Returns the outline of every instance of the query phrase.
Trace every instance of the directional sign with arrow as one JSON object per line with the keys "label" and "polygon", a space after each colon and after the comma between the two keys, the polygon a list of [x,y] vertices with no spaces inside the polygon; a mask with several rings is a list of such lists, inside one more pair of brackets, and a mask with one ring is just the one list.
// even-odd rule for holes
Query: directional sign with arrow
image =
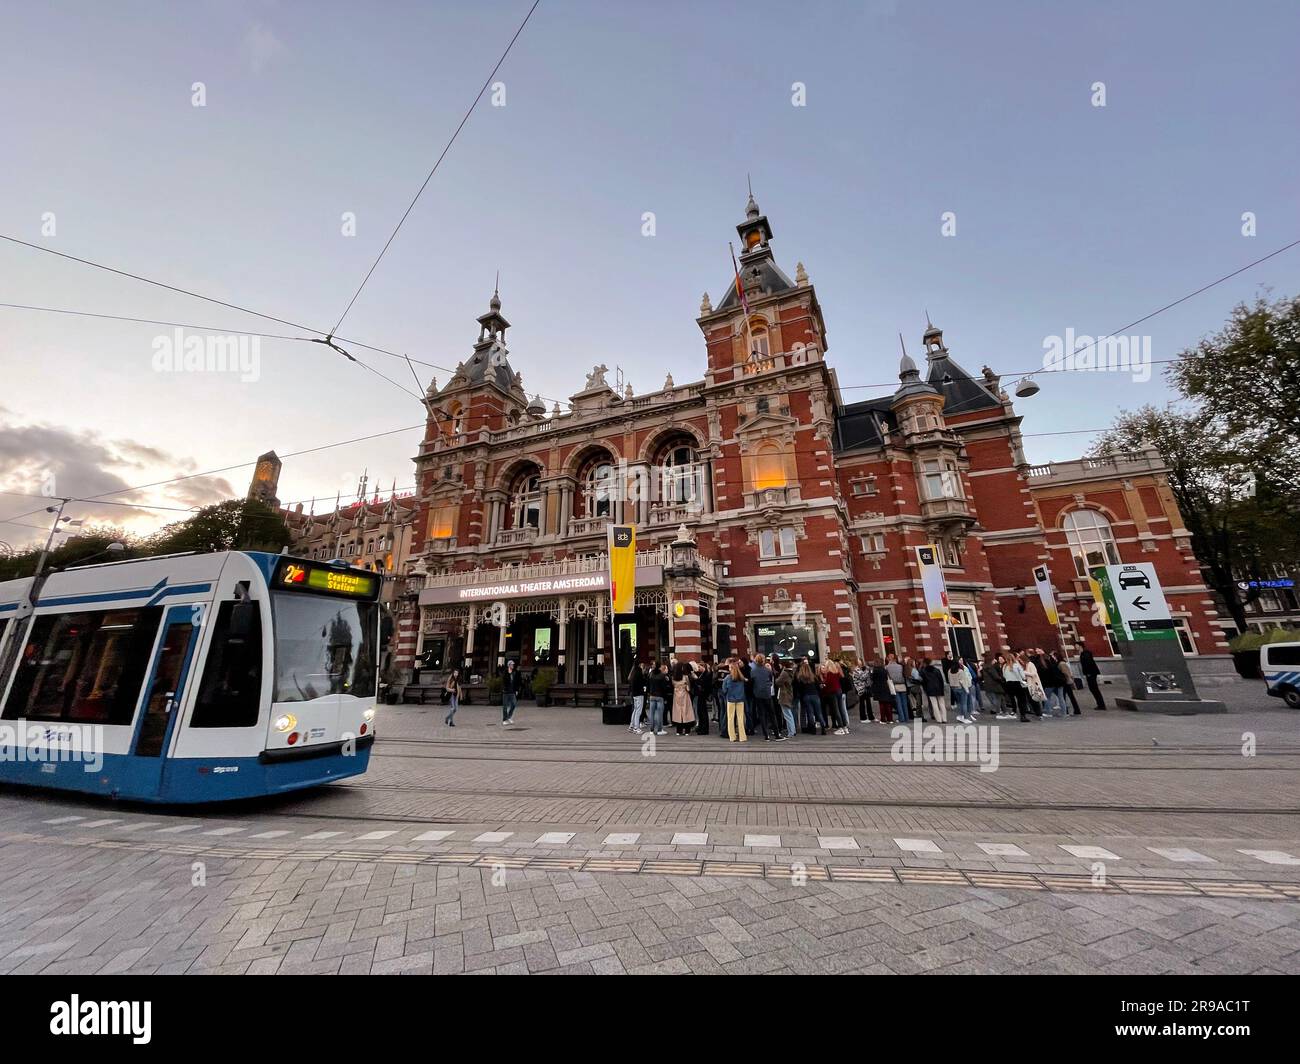
{"label": "directional sign with arrow", "polygon": [[1153,565],[1148,562],[1097,567],[1091,574],[1100,586],[1116,638],[1136,641],[1177,638],[1176,628]]}

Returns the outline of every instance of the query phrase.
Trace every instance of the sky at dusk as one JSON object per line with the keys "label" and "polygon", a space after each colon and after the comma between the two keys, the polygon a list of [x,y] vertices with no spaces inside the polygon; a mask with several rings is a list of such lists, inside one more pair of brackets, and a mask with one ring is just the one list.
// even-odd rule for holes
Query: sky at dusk
{"label": "sky at dusk", "polygon": [[[610,3],[543,0],[500,72],[505,106],[484,97],[350,313],[340,335],[448,368],[468,357],[498,272],[512,365],[549,406],[580,390],[593,364],[620,368],[637,393],[703,377],[705,348],[695,320],[704,291],[720,301],[732,273],[727,246],[744,214],[747,175],[774,232],[772,250],[789,276],[803,261],[825,312],[828,352],[847,403],[890,392],[897,377],[900,332],[917,356],[927,309],[959,364],[1014,376],[1041,366],[1047,336],[1108,333],[1300,237],[1299,4],[938,2]],[[132,2],[5,3],[0,88],[0,233],[324,330],[337,320],[532,2]],[[155,325],[0,308],[0,492],[0,540],[19,547],[42,535],[41,487],[83,496],[241,464],[222,473],[115,497],[137,506],[70,509],[143,531],[246,488],[254,458],[388,432],[387,436],[285,460],[281,499],[331,505],[368,469],[372,484],[410,489],[423,412],[406,362],[352,347],[394,386],[316,343],[264,338],[256,376],[159,369]],[[1,301],[213,327],[223,332],[304,333],[7,242],[0,242]],[[1043,374],[1039,395],[1019,402],[1031,462],[1076,457],[1119,410],[1172,399],[1158,364],[1146,384],[1123,374]],[[1139,326],[1158,362],[1217,330],[1238,301],[1300,293],[1300,248],[1294,248]],[[419,390],[450,372],[419,365]],[[793,83],[806,86],[806,106],[792,106]],[[206,106],[193,106],[193,83],[203,82]],[[942,235],[944,212],[955,214],[955,235]]]}

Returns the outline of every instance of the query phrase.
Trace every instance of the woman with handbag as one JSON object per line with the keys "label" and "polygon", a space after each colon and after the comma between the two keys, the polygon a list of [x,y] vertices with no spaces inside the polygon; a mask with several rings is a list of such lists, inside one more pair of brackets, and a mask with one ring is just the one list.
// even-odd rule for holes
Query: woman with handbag
{"label": "woman with handbag", "polygon": [[444,719],[444,725],[451,727],[455,726],[454,717],[459,705],[459,701],[463,695],[463,687],[460,680],[460,670],[453,667],[444,685],[444,689],[447,693],[449,709]]}

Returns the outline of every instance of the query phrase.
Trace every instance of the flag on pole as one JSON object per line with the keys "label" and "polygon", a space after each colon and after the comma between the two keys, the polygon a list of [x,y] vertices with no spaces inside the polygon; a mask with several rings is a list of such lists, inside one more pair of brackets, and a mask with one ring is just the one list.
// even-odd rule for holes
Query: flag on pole
{"label": "flag on pole", "polygon": [[615,615],[632,613],[635,608],[635,564],[636,548],[635,525],[611,525],[607,526],[610,575],[611,612]]}
{"label": "flag on pole", "polygon": [[745,296],[743,286],[739,272],[738,265],[734,252],[734,247],[729,241],[729,248],[733,261],[733,267],[735,275],[735,288],[740,303],[747,317],[751,313]]}
{"label": "flag on pole", "polygon": [[1054,591],[1046,566],[1040,565],[1033,568],[1033,575],[1042,607],[1049,622],[1054,625],[1058,625],[1058,614],[1054,596]]}

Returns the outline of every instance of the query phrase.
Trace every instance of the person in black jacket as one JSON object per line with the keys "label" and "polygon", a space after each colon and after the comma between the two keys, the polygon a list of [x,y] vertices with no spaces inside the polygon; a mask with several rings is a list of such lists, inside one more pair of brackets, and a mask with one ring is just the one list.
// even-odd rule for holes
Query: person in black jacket
{"label": "person in black jacket", "polygon": [[646,686],[646,676],[640,662],[635,661],[627,679],[633,707],[629,730],[637,734],[641,733],[640,723],[645,704]]}
{"label": "person in black jacket", "polygon": [[924,658],[920,670],[924,692],[934,720],[939,723],[947,723],[946,682],[945,675],[941,668],[929,658]]}
{"label": "person in black jacket", "polygon": [[[885,665],[878,659],[872,663],[870,673],[869,696],[877,701],[880,713],[880,721],[886,723],[894,723],[894,713],[897,703],[895,692],[891,688],[891,678]],[[867,692],[862,697],[867,699]]]}
{"label": "person in black jacket", "polygon": [[649,702],[651,730],[657,735],[664,735],[665,707],[672,702],[673,694],[673,687],[668,671],[668,664],[664,662],[654,665],[647,681],[647,697]]}
{"label": "person in black jacket", "polygon": [[506,670],[502,677],[502,726],[508,726],[512,725],[519,694],[523,688],[522,679],[514,659],[510,659],[506,665]]}
{"label": "person in black jacket", "polygon": [[1088,685],[1089,689],[1095,700],[1097,710],[1104,711],[1107,707],[1099,686],[1098,678],[1100,671],[1091,650],[1084,648],[1079,657],[1080,667]]}

